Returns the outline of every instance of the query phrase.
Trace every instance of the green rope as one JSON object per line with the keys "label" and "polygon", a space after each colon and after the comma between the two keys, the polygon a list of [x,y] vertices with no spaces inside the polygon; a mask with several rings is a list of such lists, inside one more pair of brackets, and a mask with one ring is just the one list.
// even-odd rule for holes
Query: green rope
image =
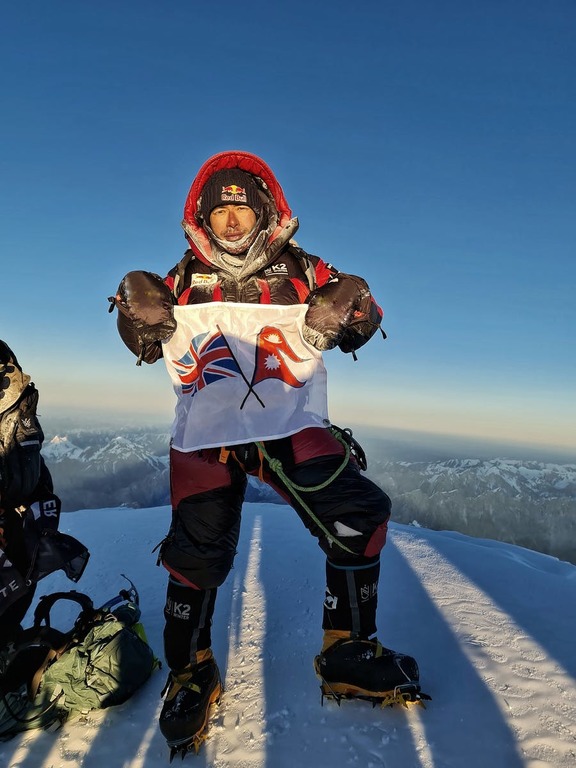
{"label": "green rope", "polygon": [[356,554],[335,537],[330,532],[312,511],[302,498],[298,492],[309,493],[324,489],[334,481],[341,473],[347,465],[349,460],[351,451],[348,443],[342,438],[341,433],[332,427],[330,430],[339,442],[343,445],[345,453],[342,463],[328,479],[322,483],[315,486],[301,486],[291,481],[286,474],[280,460],[270,457],[265,448],[263,442],[256,442],[256,444],[269,465],[271,471],[278,476],[295,500],[300,504],[303,509],[325,535],[330,544],[336,545],[346,552],[352,554]]}

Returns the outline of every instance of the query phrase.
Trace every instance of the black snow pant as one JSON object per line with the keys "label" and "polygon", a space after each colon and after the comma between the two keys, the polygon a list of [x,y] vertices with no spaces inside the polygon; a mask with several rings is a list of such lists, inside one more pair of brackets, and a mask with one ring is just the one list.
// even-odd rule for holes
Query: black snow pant
{"label": "black snow pant", "polygon": [[[380,551],[385,543],[391,503],[386,493],[362,474],[354,458],[350,457],[346,466],[327,486],[302,495],[312,515],[294,497],[253,444],[226,449],[209,449],[188,453],[170,450],[172,523],[161,549],[161,562],[170,573],[165,607],[164,652],[170,669],[179,670],[195,659],[196,652],[211,646],[211,626],[217,590],[224,582],[233,564],[240,531],[241,510],[249,474],[258,476],[275,489],[296,511],[307,528],[317,539],[326,556],[326,595],[323,614],[323,628],[349,631],[362,638],[376,633],[376,614]],[[343,463],[344,447],[327,428],[309,428],[289,438],[264,443],[269,458],[279,459],[288,479],[298,486],[322,486]]]}
{"label": "black snow pant", "polygon": [[[16,638],[21,628],[21,624],[32,602],[36,588],[36,584],[28,584],[24,587],[24,578],[29,569],[30,561],[25,544],[22,516],[14,511],[4,513],[0,511],[0,561],[2,569],[2,578],[0,578],[0,650],[10,642]],[[19,585],[16,592],[10,585],[12,580]],[[20,595],[17,599],[13,598]]]}

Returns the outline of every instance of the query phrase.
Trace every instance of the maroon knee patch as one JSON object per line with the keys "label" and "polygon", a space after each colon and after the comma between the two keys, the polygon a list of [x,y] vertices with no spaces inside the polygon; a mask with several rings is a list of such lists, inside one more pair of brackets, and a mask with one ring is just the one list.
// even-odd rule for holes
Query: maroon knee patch
{"label": "maroon knee patch", "polygon": [[172,449],[170,449],[170,467],[171,501],[173,509],[176,509],[182,499],[219,488],[227,487],[232,484],[230,472],[227,464],[219,461],[220,449],[207,449],[186,453]]}
{"label": "maroon knee patch", "polygon": [[387,532],[387,521],[378,526],[370,538],[364,553],[364,557],[373,557],[379,554],[386,542]]}

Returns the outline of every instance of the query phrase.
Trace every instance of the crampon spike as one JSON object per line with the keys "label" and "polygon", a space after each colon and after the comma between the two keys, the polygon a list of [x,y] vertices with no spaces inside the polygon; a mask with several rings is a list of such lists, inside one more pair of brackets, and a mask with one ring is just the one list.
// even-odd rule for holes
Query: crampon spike
{"label": "crampon spike", "polygon": [[426,709],[424,701],[432,700],[429,695],[421,692],[419,685],[413,683],[409,683],[398,686],[393,690],[376,695],[363,694],[357,690],[353,691],[340,692],[333,689],[328,682],[322,679],[320,688],[321,690],[321,704],[324,705],[324,699],[335,701],[340,707],[342,700],[357,699],[371,703],[373,707],[380,706],[381,708],[392,707],[396,705],[409,708],[409,705],[418,705]]}
{"label": "crampon spike", "polygon": [[186,755],[192,752],[197,755],[199,753],[202,743],[207,739],[207,730],[202,733],[197,735],[190,741],[186,743],[170,747],[170,756],[169,761],[171,764],[173,760],[179,753],[182,760],[186,757]]}

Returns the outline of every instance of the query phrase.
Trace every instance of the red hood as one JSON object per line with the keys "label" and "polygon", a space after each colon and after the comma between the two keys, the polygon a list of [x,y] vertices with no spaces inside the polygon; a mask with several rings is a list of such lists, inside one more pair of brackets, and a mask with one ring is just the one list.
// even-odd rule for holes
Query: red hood
{"label": "red hood", "polygon": [[202,166],[192,184],[186,200],[182,224],[191,247],[201,258],[210,260],[210,245],[206,233],[196,220],[197,204],[206,183],[213,174],[222,169],[237,168],[259,177],[265,182],[274,201],[279,215],[278,226],[269,239],[269,244],[273,242],[291,220],[292,214],[286,200],[282,189],[270,167],[261,159],[255,155],[244,151],[225,151],[217,154],[208,159]]}

